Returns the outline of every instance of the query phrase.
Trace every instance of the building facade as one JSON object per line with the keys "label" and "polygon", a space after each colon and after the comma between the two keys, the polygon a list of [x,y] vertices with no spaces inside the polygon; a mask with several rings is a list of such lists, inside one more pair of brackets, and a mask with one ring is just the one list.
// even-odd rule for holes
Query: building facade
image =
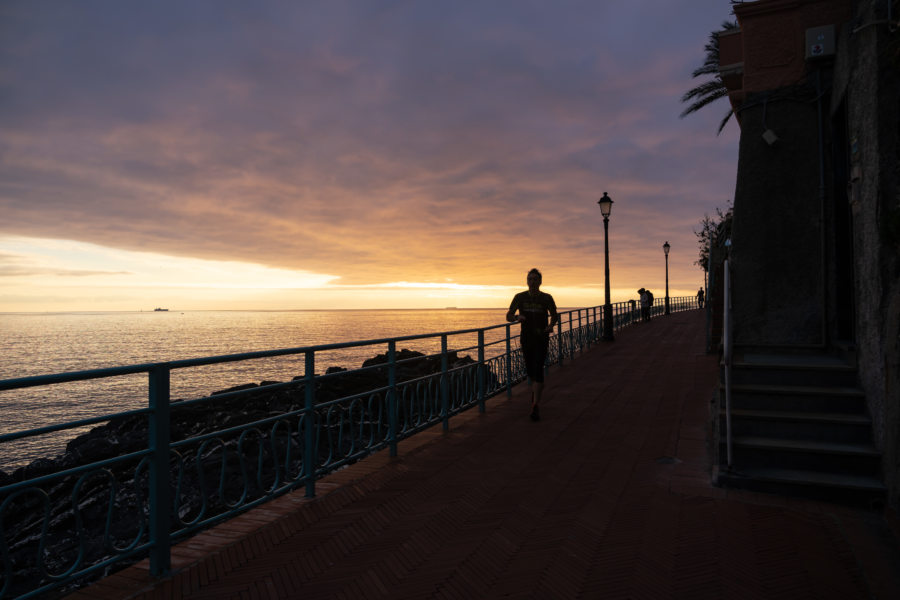
{"label": "building facade", "polygon": [[719,34],[720,71],[741,129],[731,249],[734,343],[736,351],[761,354],[841,356],[854,364],[871,421],[872,441],[881,454],[880,469],[890,507],[900,508],[900,162],[900,42],[898,0],[760,0],[733,5],[739,29]]}

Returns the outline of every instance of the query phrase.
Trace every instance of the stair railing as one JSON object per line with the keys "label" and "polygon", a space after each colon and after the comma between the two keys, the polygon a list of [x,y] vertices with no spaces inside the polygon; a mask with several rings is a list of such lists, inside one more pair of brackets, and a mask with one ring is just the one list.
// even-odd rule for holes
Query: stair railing
{"label": "stair railing", "polygon": [[723,304],[723,353],[725,400],[727,469],[732,469],[732,437],[731,414],[731,378],[733,343],[732,320],[732,297],[729,254],[731,246],[731,239],[725,241],[726,251],[726,258],[723,264],[724,285]]}

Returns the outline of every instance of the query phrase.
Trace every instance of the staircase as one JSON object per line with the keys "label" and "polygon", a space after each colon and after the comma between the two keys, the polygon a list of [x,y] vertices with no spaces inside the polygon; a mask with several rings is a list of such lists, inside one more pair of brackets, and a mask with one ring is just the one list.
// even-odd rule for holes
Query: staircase
{"label": "staircase", "polygon": [[724,383],[719,393],[719,455],[717,485],[856,504],[872,505],[883,501],[886,489],[881,480],[881,455],[872,443],[872,424],[867,414],[864,395],[858,386],[855,366],[843,358],[819,354],[768,354],[748,352],[734,355],[731,378],[732,467],[727,466],[725,403]]}

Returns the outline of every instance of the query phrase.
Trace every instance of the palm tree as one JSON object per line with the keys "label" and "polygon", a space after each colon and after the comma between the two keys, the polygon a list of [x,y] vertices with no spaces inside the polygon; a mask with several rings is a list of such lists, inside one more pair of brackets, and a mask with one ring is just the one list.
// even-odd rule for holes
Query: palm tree
{"label": "palm tree", "polygon": [[[707,81],[691,89],[682,96],[681,102],[685,103],[692,102],[680,115],[680,119],[692,113],[719,99],[727,96],[728,92],[719,72],[719,45],[718,32],[712,32],[705,46],[706,58],[702,66],[693,71],[691,76],[695,78],[706,75],[713,75],[713,79]],[[718,128],[717,135],[721,132],[733,114],[733,109],[729,109]],[[738,23],[726,20],[722,24],[722,31],[726,31],[738,29]]]}

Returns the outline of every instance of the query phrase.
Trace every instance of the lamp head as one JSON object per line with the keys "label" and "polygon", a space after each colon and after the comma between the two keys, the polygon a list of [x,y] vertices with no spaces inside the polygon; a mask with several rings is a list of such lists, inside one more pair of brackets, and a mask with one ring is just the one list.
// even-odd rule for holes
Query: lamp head
{"label": "lamp head", "polygon": [[601,212],[604,218],[608,218],[611,212],[611,207],[613,200],[608,196],[607,192],[604,192],[600,200],[598,200],[598,205],[600,206]]}
{"label": "lamp head", "polygon": [[670,244],[666,241],[663,246],[664,253],[667,257],[668,256],[670,249]]}

